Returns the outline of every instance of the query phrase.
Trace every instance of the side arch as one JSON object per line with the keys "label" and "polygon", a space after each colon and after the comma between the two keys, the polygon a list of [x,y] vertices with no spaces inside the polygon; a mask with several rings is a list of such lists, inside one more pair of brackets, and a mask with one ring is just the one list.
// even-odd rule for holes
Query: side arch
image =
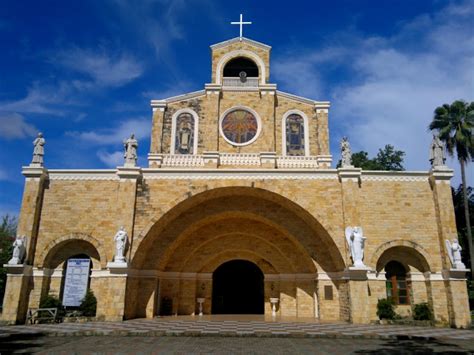
{"label": "side arch", "polygon": [[395,260],[399,261],[407,265],[411,265],[423,272],[432,271],[428,261],[430,258],[428,252],[421,246],[419,244],[412,241],[402,240],[393,240],[380,245],[373,254],[370,260],[371,265],[375,266],[377,272],[381,270],[389,260]]}
{"label": "side arch", "polygon": [[[73,249],[70,250],[70,256],[87,251],[91,252],[95,255],[90,255],[95,261],[93,261],[94,268],[105,268],[107,262],[107,258],[102,244],[95,238],[89,235],[81,233],[74,233],[69,235],[63,236],[50,242],[38,256],[37,263],[37,267],[51,267],[55,257],[67,244],[78,242],[82,243],[81,250],[77,251]],[[89,248],[85,245],[88,244]]]}

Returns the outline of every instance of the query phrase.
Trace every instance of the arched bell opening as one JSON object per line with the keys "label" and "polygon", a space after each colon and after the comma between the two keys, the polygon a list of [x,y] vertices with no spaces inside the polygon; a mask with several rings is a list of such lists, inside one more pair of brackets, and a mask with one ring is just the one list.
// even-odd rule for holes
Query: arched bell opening
{"label": "arched bell opening", "polygon": [[212,282],[213,282],[212,297],[212,314],[264,314],[264,275],[258,266],[251,262],[246,260],[231,260],[220,265],[213,273]]}
{"label": "arched bell opening", "polygon": [[252,60],[248,58],[244,57],[237,57],[232,59],[225,65],[223,73],[223,77],[238,77],[242,78],[242,76],[255,78],[259,78],[259,72],[257,64]]}

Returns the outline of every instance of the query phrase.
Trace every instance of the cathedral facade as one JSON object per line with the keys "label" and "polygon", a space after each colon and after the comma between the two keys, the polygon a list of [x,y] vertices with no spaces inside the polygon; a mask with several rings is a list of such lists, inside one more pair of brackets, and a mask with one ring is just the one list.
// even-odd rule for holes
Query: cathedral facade
{"label": "cathedral facade", "polygon": [[376,308],[378,299],[392,297],[398,314],[410,315],[415,304],[426,302],[431,306],[436,322],[463,328],[470,324],[465,270],[450,263],[446,241],[457,236],[450,184],[453,171],[436,165],[429,171],[363,171],[348,164],[338,169],[332,168],[328,126],[329,102],[312,100],[280,91],[270,81],[270,46],[240,37],[211,46],[213,79],[202,90],[162,100],[152,100],[151,143],[147,167],[137,167],[134,162],[133,139],[126,142],[126,165],[109,170],[52,170],[37,162],[23,168],[25,186],[17,233],[27,239],[23,260],[8,265],[8,277],[2,317],[9,322],[23,322],[28,308],[36,308],[44,295],[54,295],[65,301],[65,293],[77,292],[67,286],[68,260],[89,259],[85,285],[97,296],[97,319],[116,320],[165,315],[232,314],[259,314],[320,320],[368,323],[377,319]]}

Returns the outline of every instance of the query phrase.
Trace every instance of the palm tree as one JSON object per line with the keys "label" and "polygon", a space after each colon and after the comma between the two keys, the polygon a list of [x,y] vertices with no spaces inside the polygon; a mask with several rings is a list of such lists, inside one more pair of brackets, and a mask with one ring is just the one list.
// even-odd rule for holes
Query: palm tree
{"label": "palm tree", "polygon": [[462,100],[457,100],[450,105],[446,104],[435,109],[433,119],[429,126],[429,129],[438,131],[440,139],[445,142],[447,151],[450,156],[454,156],[454,151],[456,151],[457,158],[461,167],[463,194],[464,210],[467,230],[467,234],[470,256],[471,271],[474,279],[474,252],[472,240],[472,235],[470,223],[465,171],[465,167],[474,158],[474,102],[468,103]]}

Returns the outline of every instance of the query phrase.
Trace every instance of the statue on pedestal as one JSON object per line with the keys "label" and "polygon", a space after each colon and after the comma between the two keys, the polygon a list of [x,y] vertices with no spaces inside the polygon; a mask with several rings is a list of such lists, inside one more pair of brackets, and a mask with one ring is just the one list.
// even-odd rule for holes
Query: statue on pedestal
{"label": "statue on pedestal", "polygon": [[466,265],[462,262],[461,255],[462,248],[459,243],[457,239],[453,239],[452,243],[448,240],[445,241],[447,251],[451,262],[454,269],[466,269]]}
{"label": "statue on pedestal", "polygon": [[440,166],[444,166],[446,158],[445,153],[445,146],[444,142],[440,139],[438,135],[433,135],[433,139],[431,143],[430,150],[430,159],[431,167],[434,168]]}
{"label": "statue on pedestal", "polygon": [[44,153],[44,146],[46,142],[41,132],[39,132],[37,137],[33,142],[34,147],[33,154],[32,162],[31,163],[32,165],[43,166],[44,160],[43,161]]}
{"label": "statue on pedestal", "polygon": [[128,239],[128,235],[123,226],[121,226],[116,234],[114,238],[115,244],[115,251],[114,262],[117,263],[125,263],[126,261],[124,254],[125,254],[125,250]]}
{"label": "statue on pedestal", "polygon": [[361,227],[346,227],[345,233],[346,239],[350,250],[354,268],[355,267],[360,267],[364,268],[366,267],[362,260],[363,260],[364,256],[365,241],[367,238],[363,236],[363,232]]}
{"label": "statue on pedestal", "polygon": [[16,238],[13,244],[13,250],[12,257],[8,262],[9,265],[18,265],[22,263],[26,252],[26,236],[16,236]]}
{"label": "statue on pedestal", "polygon": [[136,166],[137,158],[138,158],[137,154],[138,142],[135,138],[135,134],[131,134],[130,138],[127,139],[123,141],[124,147],[124,154],[125,162],[124,166],[127,167],[134,167]]}
{"label": "statue on pedestal", "polygon": [[346,167],[353,167],[352,164],[352,155],[350,145],[347,137],[343,137],[341,143],[340,142],[341,152],[341,165],[343,168]]}

